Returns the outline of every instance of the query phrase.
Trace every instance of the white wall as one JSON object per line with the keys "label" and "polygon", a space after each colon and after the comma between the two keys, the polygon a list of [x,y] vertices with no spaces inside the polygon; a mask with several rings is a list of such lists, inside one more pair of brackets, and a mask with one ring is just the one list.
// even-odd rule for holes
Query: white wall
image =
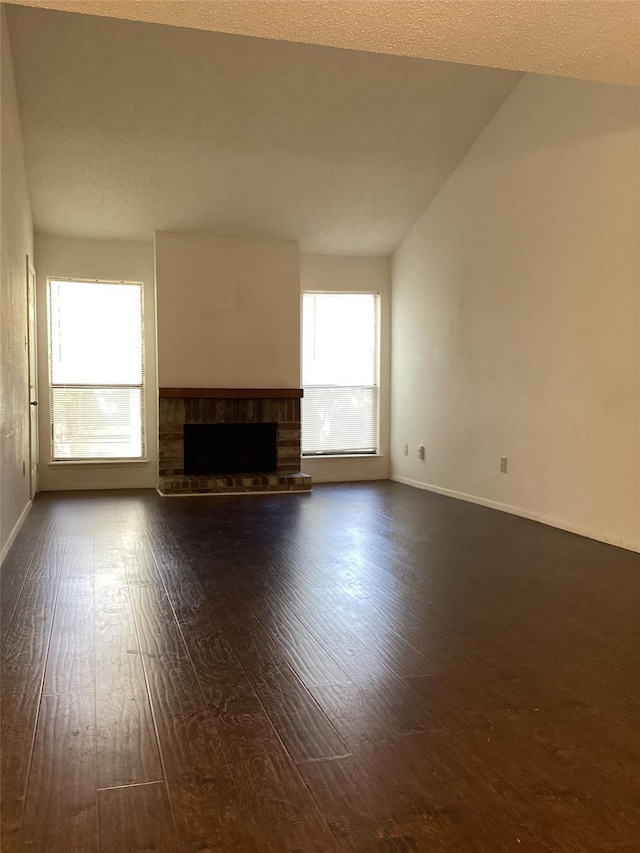
{"label": "white wall", "polygon": [[252,388],[296,388],[300,386],[299,248],[297,243],[279,240],[247,239],[157,232],[155,243],[158,323],[159,387]]}
{"label": "white wall", "polygon": [[[93,241],[36,234],[35,256],[37,279],[40,394],[39,418],[40,436],[40,490],[156,487],[157,479],[157,387],[153,242],[115,241]],[[47,282],[48,277],[63,277],[94,280],[144,282],[145,334],[145,385],[147,462],[115,463],[51,463],[50,422],[50,402],[48,374]]]}
{"label": "white wall", "polygon": [[25,170],[21,128],[4,6],[0,11],[1,65],[0,123],[1,131],[0,184],[1,188],[0,231],[0,463],[0,556],[4,558],[30,505],[28,364],[24,338],[27,333],[26,256],[33,258],[33,234],[30,203]]}
{"label": "white wall", "polygon": [[390,471],[389,443],[390,427],[391,282],[389,257],[354,256],[302,255],[300,259],[300,286],[302,291],[353,292],[380,292],[381,329],[380,352],[380,455],[376,457],[330,457],[319,459],[302,459],[302,470],[311,475],[314,482],[332,482],[387,479]]}
{"label": "white wall", "polygon": [[[639,420],[638,416],[639,288],[639,177],[638,90],[551,77],[528,76],[523,79],[393,256],[392,463],[393,478],[472,498],[627,547],[638,548]],[[420,463],[414,451],[418,442],[427,445],[427,459]],[[499,456],[508,456],[508,474],[499,474]],[[401,453],[405,442],[411,446],[408,458]]]}

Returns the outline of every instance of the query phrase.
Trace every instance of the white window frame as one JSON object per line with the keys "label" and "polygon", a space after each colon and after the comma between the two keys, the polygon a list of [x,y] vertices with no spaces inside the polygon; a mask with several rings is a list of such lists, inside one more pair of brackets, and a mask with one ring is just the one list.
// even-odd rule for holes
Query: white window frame
{"label": "white window frame", "polygon": [[[55,466],[98,465],[114,465],[147,463],[146,406],[146,364],[145,305],[144,282],[120,280],[81,278],[51,275],[47,277],[47,367],[49,386],[49,410],[50,464]],[[141,336],[141,384],[77,384],[54,383],[52,373],[52,345],[51,284],[56,281],[95,284],[136,286],[140,288],[141,322],[140,330]],[[55,456],[54,447],[55,426],[53,416],[53,389],[66,387],[90,389],[109,388],[139,388],[141,395],[141,456],[122,457],[66,457],[60,458]]]}
{"label": "white window frame", "polygon": [[[308,295],[329,296],[369,295],[374,297],[376,306],[376,318],[377,316],[375,347],[376,347],[374,385],[361,387],[375,388],[375,407],[374,411],[375,423],[375,449],[368,451],[355,451],[347,450],[332,452],[311,451],[301,452],[302,457],[307,460],[320,459],[332,459],[349,457],[360,458],[370,458],[380,456],[380,410],[381,404],[380,383],[381,361],[381,335],[382,319],[381,314],[382,296],[380,291],[368,290],[304,290],[301,294],[301,334],[303,334],[304,318],[304,296]],[[301,374],[303,378],[302,388],[320,388],[325,386],[304,385],[304,341],[302,341],[301,352]],[[337,387],[355,387],[346,385]],[[301,404],[304,406],[304,394]]]}

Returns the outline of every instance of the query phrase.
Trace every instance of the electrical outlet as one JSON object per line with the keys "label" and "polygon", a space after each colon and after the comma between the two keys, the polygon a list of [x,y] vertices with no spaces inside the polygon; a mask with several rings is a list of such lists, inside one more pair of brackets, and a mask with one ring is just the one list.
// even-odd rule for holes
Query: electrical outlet
{"label": "electrical outlet", "polygon": [[404,444],[404,456],[408,456],[409,450],[409,446],[408,444]]}
{"label": "electrical outlet", "polygon": [[418,446],[418,457],[421,461],[425,459],[425,449],[423,445],[419,445],[421,446]]}
{"label": "electrical outlet", "polygon": [[500,472],[506,474],[507,472],[507,457],[500,457]]}

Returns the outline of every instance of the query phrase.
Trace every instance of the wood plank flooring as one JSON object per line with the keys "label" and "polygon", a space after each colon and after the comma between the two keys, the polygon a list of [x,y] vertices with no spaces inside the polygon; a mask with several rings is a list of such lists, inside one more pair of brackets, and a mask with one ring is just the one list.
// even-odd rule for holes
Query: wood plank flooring
{"label": "wood plank flooring", "polygon": [[305,496],[161,498],[152,491],[41,494],[0,573],[2,853],[233,853],[451,853],[640,851],[640,556],[484,508],[385,482],[318,487]]}

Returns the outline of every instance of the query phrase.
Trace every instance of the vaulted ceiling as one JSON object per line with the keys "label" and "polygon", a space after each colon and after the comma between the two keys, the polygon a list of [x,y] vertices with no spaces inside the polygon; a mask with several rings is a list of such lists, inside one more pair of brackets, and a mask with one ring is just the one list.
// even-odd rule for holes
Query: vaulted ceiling
{"label": "vaulted ceiling", "polygon": [[[517,83],[519,72],[278,40],[259,26],[261,16],[250,14],[251,7],[280,7],[282,3],[107,2],[96,4],[74,2],[74,8],[168,13],[177,6],[188,9],[193,28],[11,6],[8,15],[36,229],[44,232],[91,238],[145,239],[155,230],[182,230],[298,240],[306,251],[355,254],[386,254],[392,251],[441,187]],[[201,26],[206,8],[236,15],[214,23],[222,29],[260,30],[248,36],[208,31]],[[338,21],[333,31],[337,42],[343,29]],[[420,42],[407,33],[407,47]]]}
{"label": "vaulted ceiling", "polygon": [[640,3],[636,0],[142,0],[8,0],[20,4],[243,35],[487,66],[629,85],[640,85]]}

